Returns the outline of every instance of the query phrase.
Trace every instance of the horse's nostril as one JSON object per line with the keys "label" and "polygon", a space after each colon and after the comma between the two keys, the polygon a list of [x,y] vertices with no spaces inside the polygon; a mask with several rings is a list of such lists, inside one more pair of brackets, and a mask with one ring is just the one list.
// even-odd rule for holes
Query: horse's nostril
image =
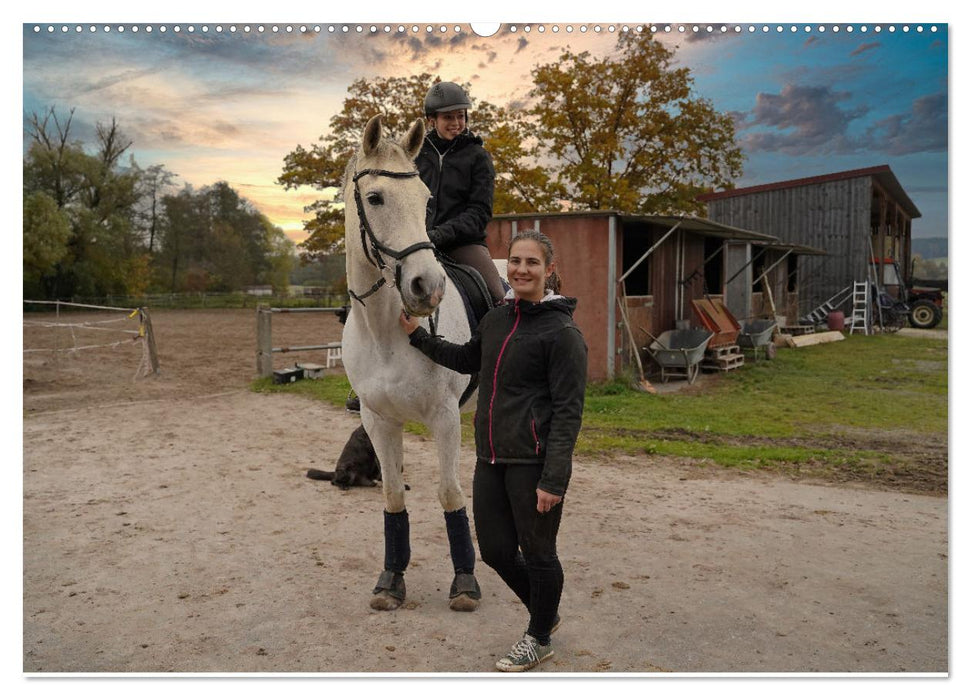
{"label": "horse's nostril", "polygon": [[424,288],[425,287],[423,278],[419,276],[413,279],[411,283],[411,290],[414,295],[419,298],[424,298],[427,294]]}

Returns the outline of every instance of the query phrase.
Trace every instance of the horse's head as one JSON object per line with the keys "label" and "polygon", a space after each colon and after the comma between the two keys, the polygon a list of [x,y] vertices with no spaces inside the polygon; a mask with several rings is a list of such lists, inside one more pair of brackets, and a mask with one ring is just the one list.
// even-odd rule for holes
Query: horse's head
{"label": "horse's head", "polygon": [[[427,236],[425,225],[427,200],[431,194],[419,177],[414,162],[424,139],[424,125],[417,119],[399,143],[383,138],[380,115],[370,119],[365,129],[361,146],[348,167],[344,189],[346,246],[349,263],[352,258],[379,269],[386,279],[393,277],[405,309],[413,315],[426,316],[432,313],[442,299],[445,287],[445,272],[435,259],[433,247]],[[364,290],[350,290],[362,298]]]}

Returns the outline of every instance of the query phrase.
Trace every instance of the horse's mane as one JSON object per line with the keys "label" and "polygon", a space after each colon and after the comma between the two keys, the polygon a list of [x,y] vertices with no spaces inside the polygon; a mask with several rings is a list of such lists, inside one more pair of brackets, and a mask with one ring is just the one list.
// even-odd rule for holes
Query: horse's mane
{"label": "horse's mane", "polygon": [[347,183],[351,180],[355,171],[358,158],[358,151],[355,151],[348,160],[344,170],[344,172],[339,184],[339,189],[341,201],[344,201],[344,195]]}

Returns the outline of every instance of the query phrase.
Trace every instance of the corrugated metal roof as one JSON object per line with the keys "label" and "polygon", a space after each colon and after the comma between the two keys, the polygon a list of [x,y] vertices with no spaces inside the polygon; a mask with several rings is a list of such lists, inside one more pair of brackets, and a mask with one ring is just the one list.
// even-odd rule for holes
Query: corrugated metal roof
{"label": "corrugated metal roof", "polygon": [[622,214],[618,217],[624,222],[641,222],[672,226],[680,221],[680,228],[718,238],[730,240],[742,240],[754,242],[775,243],[780,242],[777,237],[731,226],[700,217],[684,215],[628,215]]}
{"label": "corrugated metal roof", "polygon": [[572,211],[541,213],[518,213],[495,215],[492,220],[520,220],[554,218],[615,216],[622,222],[647,223],[670,226],[680,222],[680,228],[724,239],[772,242],[779,242],[777,237],[731,226],[700,217],[684,215],[633,214],[610,210],[590,210],[588,211]]}
{"label": "corrugated metal roof", "polygon": [[919,218],[921,214],[904,190],[888,165],[882,165],[809,177],[703,194],[699,196],[698,200],[704,202],[752,194],[762,192],[799,187],[829,182],[862,177],[873,177],[883,188],[887,190],[897,203],[901,205],[912,218]]}
{"label": "corrugated metal roof", "polygon": [[[810,246],[798,244],[791,244],[779,242],[775,243],[764,244],[763,247],[772,250],[790,250],[794,253],[801,255],[817,255],[824,256],[830,254],[822,249]],[[757,243],[755,245],[761,245]]]}

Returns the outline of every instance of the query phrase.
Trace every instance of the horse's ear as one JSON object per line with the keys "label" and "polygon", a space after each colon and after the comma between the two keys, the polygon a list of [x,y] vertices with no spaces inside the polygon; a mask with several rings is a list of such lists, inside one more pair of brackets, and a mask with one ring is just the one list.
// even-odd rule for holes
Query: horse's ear
{"label": "horse's ear", "polygon": [[368,122],[365,128],[362,145],[363,150],[365,155],[371,155],[376,149],[381,138],[382,132],[381,115],[374,115]]}
{"label": "horse's ear", "polygon": [[425,134],[425,126],[421,119],[417,119],[401,141],[400,144],[410,160],[414,160],[421,149]]}

